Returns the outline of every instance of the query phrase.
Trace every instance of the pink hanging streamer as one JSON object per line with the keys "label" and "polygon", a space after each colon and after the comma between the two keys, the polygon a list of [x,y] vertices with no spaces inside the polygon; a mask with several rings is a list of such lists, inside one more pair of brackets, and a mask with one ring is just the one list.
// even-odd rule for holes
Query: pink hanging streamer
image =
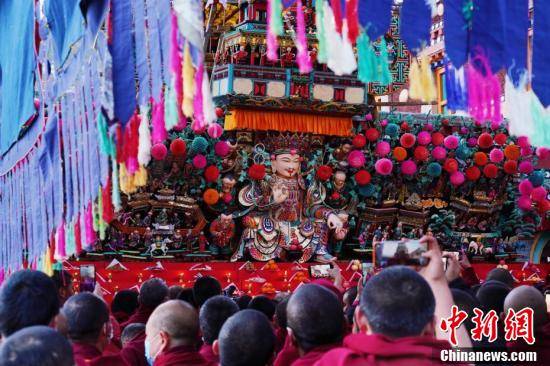
{"label": "pink hanging streamer", "polygon": [[90,201],[86,209],[84,221],[85,230],[86,238],[86,247],[91,248],[96,241],[97,240],[97,236],[93,228],[93,205]]}
{"label": "pink hanging streamer", "polygon": [[196,91],[195,96],[193,101],[194,117],[193,129],[196,131],[204,130],[205,126],[204,114],[203,103],[203,99],[202,86],[204,74],[204,64],[201,62],[195,75],[195,79]]}
{"label": "pink hanging streamer", "polygon": [[186,122],[183,116],[181,105],[183,98],[182,62],[183,62],[179,47],[178,38],[178,30],[177,17],[174,11],[171,12],[171,37],[170,56],[172,75],[174,82],[174,88],[176,93],[178,116],[178,127],[184,128]]}
{"label": "pink hanging streamer", "polygon": [[[466,71],[468,90],[468,109],[469,113],[477,123],[482,123],[487,121],[491,122],[491,126],[494,128],[501,125],[502,117],[500,104],[501,88],[499,78],[491,72],[488,59],[482,52],[478,52],[472,59],[467,66]],[[479,70],[475,65],[479,65]]]}
{"label": "pink hanging streamer", "polygon": [[299,68],[300,73],[309,73],[312,68],[311,61],[308,52],[307,40],[306,35],[304,15],[302,3],[302,0],[298,0],[296,5],[297,9],[297,28],[297,61]]}
{"label": "pink hanging streamer", "polygon": [[164,141],[167,137],[166,128],[164,118],[164,94],[165,93],[161,92],[160,99],[156,104],[152,99],[153,110],[152,117],[152,140],[153,144],[160,143]]}
{"label": "pink hanging streamer", "polygon": [[139,132],[140,118],[136,111],[131,118],[129,123],[125,130],[124,143],[124,147],[126,151],[126,166],[127,170],[130,175],[134,175],[138,171],[139,167],[138,159],[139,141]]}
{"label": "pink hanging streamer", "polygon": [[58,225],[56,236],[56,258],[59,259],[63,259],[67,257],[66,250],[65,228],[65,223],[63,220],[59,226]]}

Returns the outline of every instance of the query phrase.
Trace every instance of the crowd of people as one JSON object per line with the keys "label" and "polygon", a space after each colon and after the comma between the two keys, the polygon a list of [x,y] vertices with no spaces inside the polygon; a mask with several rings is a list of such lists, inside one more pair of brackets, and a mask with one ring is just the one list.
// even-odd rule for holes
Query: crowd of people
{"label": "crowd of people", "polygon": [[73,293],[71,275],[65,271],[56,271],[52,278],[39,271],[21,270],[10,275],[0,289],[0,366],[57,366],[112,365],[161,366],[184,365],[258,366],[423,365],[441,365],[440,351],[451,348],[448,333],[441,331],[440,320],[449,318],[453,304],[472,315],[475,307],[503,314],[509,309],[519,310],[528,307],[534,310],[535,345],[529,346],[521,340],[505,342],[502,331],[494,343],[474,341],[470,338],[471,320],[467,320],[456,332],[456,346],[477,349],[529,350],[538,352],[538,364],[543,365],[550,356],[550,320],[543,295],[538,288],[527,286],[515,286],[514,279],[506,269],[495,268],[480,282],[466,259],[449,258],[446,271],[442,264],[442,254],[435,238],[428,236],[422,239],[430,248],[424,255],[430,260],[426,266],[415,269],[403,266],[391,266],[347,289],[340,287],[341,282],[319,279],[300,286],[292,293],[278,293],[274,299],[263,296],[234,295],[226,292],[215,278],[207,276],[198,278],[192,288],[170,287],[160,278],[150,278],[142,284],[139,292],[128,290],[119,291],[109,306],[103,299],[100,292]]}

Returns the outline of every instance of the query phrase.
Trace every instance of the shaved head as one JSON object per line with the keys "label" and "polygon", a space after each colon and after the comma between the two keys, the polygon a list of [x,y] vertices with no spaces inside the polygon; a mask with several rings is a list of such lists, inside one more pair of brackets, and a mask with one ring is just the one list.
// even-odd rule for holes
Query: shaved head
{"label": "shaved head", "polygon": [[547,323],[549,319],[548,317],[545,299],[541,292],[532,286],[522,285],[512,290],[506,297],[504,303],[504,309],[505,315],[508,311],[508,309],[512,309],[517,312],[527,307],[533,309],[533,317],[534,327],[537,328]]}
{"label": "shaved head", "polygon": [[196,343],[199,331],[199,324],[198,315],[195,309],[189,304],[181,300],[170,300],[158,306],[151,315],[146,325],[146,332],[147,338],[153,338],[161,332],[169,336],[170,340],[170,348],[177,345],[192,345]]}
{"label": "shaved head", "polygon": [[287,317],[287,326],[292,330],[293,334],[301,349],[307,352],[315,347],[327,344],[333,344],[341,341],[343,336],[344,324],[344,319],[342,306],[336,295],[329,290],[321,286],[313,284],[301,286],[290,298],[288,302],[286,311]]}

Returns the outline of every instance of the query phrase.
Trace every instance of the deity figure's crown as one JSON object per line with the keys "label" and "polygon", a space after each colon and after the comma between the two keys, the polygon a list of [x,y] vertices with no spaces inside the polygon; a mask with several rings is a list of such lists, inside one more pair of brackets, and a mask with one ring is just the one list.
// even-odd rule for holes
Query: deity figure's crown
{"label": "deity figure's crown", "polygon": [[311,143],[309,135],[300,133],[284,132],[268,132],[266,138],[265,142],[268,152],[275,155],[289,153],[302,154],[308,151]]}

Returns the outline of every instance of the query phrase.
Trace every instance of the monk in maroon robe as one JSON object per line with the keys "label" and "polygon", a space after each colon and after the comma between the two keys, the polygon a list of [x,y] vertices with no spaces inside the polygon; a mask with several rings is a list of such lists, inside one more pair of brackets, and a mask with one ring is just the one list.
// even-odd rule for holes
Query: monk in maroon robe
{"label": "monk in maroon robe", "polygon": [[164,280],[157,278],[151,278],[142,284],[138,298],[139,306],[136,312],[124,323],[120,325],[123,330],[126,325],[133,323],[141,323],[146,324],[151,314],[155,309],[159,305],[168,299],[168,288]]}
{"label": "monk in maroon robe", "polygon": [[61,310],[58,319],[58,326],[65,331],[72,345],[75,363],[76,366],[100,365],[105,366],[125,366],[127,364],[119,354],[112,354],[108,355],[104,353],[112,338],[113,330],[110,321],[109,311],[105,302],[96,296],[88,292],[84,292],[73,296],[68,299]]}
{"label": "monk in maroon robe", "polygon": [[287,315],[288,339],[292,345],[298,352],[296,359],[278,363],[278,366],[311,366],[327,352],[341,344],[346,324],[344,318],[342,304],[339,298],[330,290],[320,285],[314,284],[302,285],[289,299],[287,307]]}
{"label": "monk in maroon robe", "polygon": [[[421,274],[405,266],[393,266],[385,269],[368,280],[362,291],[359,306],[355,309],[354,324],[355,333],[346,337],[343,342],[343,347],[333,349],[316,362],[314,366],[350,366],[393,365],[414,366],[444,365],[440,358],[441,352],[451,348],[449,342],[435,338],[434,333],[441,339],[450,337],[435,326],[444,318],[449,317],[453,301],[441,263],[442,257],[437,241],[432,236],[422,238],[421,242],[427,244],[429,250],[424,254],[429,260],[428,265],[421,269]],[[471,340],[462,326],[457,331],[457,346],[462,347],[471,347]]]}
{"label": "monk in maroon robe", "polygon": [[157,366],[165,366],[194,365],[207,366],[212,365],[202,357],[198,351],[197,346],[199,339],[199,321],[197,312],[192,306],[185,302],[180,300],[170,300],[157,307],[152,313],[146,326],[145,355],[150,364]]}
{"label": "monk in maroon robe", "polygon": [[208,361],[217,365],[219,362],[219,357],[213,352],[212,345],[218,339],[219,333],[223,325],[228,318],[239,311],[238,305],[231,299],[224,296],[219,295],[210,298],[204,303],[200,310],[199,317],[200,329],[203,341],[204,342],[200,350],[200,354]]}
{"label": "monk in maroon robe", "polygon": [[533,310],[533,330],[534,344],[529,345],[523,337],[507,343],[507,347],[509,351],[518,352],[537,352],[537,361],[528,364],[537,365],[547,365],[550,358],[550,317],[547,311],[545,299],[541,292],[532,286],[527,286],[523,285],[512,290],[507,296],[504,303],[504,315],[506,315],[510,309],[517,313],[526,308]]}

